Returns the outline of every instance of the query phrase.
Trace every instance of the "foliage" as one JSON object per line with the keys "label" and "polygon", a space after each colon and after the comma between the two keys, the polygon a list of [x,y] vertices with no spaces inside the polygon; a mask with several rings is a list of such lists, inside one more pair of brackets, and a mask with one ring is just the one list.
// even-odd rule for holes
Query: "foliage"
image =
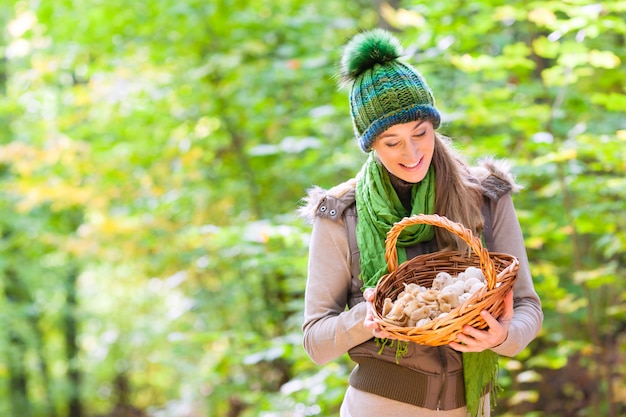
{"label": "foliage", "polygon": [[487,154],[510,159],[524,190],[514,197],[546,318],[541,336],[519,356],[501,360],[505,389],[497,410],[505,416],[617,416],[626,412],[626,297],[625,270],[626,74],[626,3],[619,1],[596,3],[581,0],[402,2],[339,2],[198,0],[39,2],[24,0],[0,4],[0,92],[0,318],[0,415],[88,417],[132,412],[155,416],[256,416],[337,415],[351,364],[345,357],[323,367],[313,364],[301,348],[302,295],[306,278],[308,225],[296,217],[296,209],[309,186],[329,187],[355,174],[365,158],[352,139],[346,91],[336,88],[340,46],[360,28],[387,27],[397,31],[413,62],[429,82],[444,116],[443,129],[472,160]]}

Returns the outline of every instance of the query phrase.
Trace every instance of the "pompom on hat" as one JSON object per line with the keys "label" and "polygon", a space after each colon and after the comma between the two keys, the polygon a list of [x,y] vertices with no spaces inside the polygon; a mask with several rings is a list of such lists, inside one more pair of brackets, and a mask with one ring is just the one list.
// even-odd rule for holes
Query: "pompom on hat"
{"label": "pompom on hat", "polygon": [[374,142],[379,135],[393,125],[419,120],[431,120],[435,129],[440,126],[440,113],[436,108],[433,94],[421,74],[411,66],[399,60],[403,54],[403,49],[398,40],[390,33],[380,28],[355,35],[347,44],[342,57],[340,74],[343,82],[351,87],[349,102],[355,132],[361,149],[366,152],[370,152]]}

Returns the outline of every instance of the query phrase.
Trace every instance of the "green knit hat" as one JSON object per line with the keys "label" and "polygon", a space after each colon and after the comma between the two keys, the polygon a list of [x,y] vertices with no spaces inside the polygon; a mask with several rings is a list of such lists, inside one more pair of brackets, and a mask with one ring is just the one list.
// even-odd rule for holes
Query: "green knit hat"
{"label": "green knit hat", "polygon": [[403,54],[403,50],[398,40],[390,33],[380,28],[355,35],[347,44],[342,57],[340,74],[344,83],[351,86],[349,101],[356,136],[363,151],[370,152],[375,139],[383,132],[394,125],[419,120],[431,120],[435,129],[440,126],[440,115],[434,104],[434,97],[425,80],[418,71],[406,63],[402,63],[399,59]]}

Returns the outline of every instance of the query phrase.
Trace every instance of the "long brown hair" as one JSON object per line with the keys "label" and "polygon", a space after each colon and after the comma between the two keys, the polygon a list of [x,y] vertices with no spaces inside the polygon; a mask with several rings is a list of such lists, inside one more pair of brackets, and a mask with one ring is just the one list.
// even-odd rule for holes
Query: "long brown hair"
{"label": "long brown hair", "polygon": [[[443,216],[455,222],[462,224],[478,236],[482,232],[483,222],[481,211],[482,201],[482,194],[479,183],[470,175],[468,164],[453,147],[450,138],[435,132],[435,143],[432,163],[435,170],[436,183],[435,206],[435,213]],[[441,249],[467,250],[468,248],[464,241],[451,233],[439,227],[435,227],[435,234],[438,245]]]}

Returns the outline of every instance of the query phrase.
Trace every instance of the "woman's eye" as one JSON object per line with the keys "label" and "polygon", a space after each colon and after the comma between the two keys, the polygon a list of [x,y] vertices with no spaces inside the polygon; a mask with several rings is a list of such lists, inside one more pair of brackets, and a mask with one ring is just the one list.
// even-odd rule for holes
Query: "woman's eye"
{"label": "woman's eye", "polygon": [[413,134],[413,137],[421,137],[425,135],[426,131],[424,130],[417,132]]}

